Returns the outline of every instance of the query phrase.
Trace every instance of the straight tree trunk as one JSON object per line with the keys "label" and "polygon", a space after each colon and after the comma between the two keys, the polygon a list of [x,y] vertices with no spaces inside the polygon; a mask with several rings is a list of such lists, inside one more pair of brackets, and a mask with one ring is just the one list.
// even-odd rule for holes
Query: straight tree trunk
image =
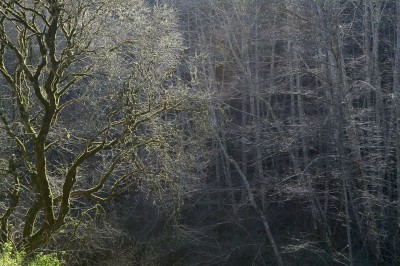
{"label": "straight tree trunk", "polygon": [[225,156],[229,162],[233,164],[241,179],[248,197],[250,204],[254,209],[257,213],[262,221],[264,228],[268,238],[273,250],[276,260],[278,266],[282,266],[284,265],[279,251],[274,238],[270,229],[266,214],[259,208],[255,200],[254,195],[247,178],[244,174],[239,165],[236,161],[229,156],[226,150],[222,145],[222,142],[221,144],[221,148]]}

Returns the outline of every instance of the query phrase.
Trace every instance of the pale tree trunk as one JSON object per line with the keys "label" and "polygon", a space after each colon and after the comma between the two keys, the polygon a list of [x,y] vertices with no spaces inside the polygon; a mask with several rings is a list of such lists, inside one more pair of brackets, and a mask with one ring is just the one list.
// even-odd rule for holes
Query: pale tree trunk
{"label": "pale tree trunk", "polygon": [[[374,107],[375,116],[370,118],[373,127],[366,133],[364,145],[367,147],[369,153],[374,154],[375,160],[370,160],[366,159],[365,164],[362,191],[363,196],[364,215],[366,215],[366,236],[375,259],[378,264],[383,262],[381,252],[381,238],[378,233],[379,229],[379,222],[384,222],[384,185],[386,167],[385,165],[390,155],[390,149],[387,137],[386,121],[384,111],[383,94],[381,84],[381,75],[379,67],[379,33],[382,10],[382,1],[370,0],[364,1],[364,51],[366,60],[365,73],[365,80],[369,90],[372,89],[375,96]],[[367,99],[367,105],[371,104],[371,99]],[[377,201],[383,202],[381,204],[375,203]]]}
{"label": "pale tree trunk", "polygon": [[400,110],[399,112],[400,106],[400,72],[399,74],[400,68],[400,0],[396,0],[396,24],[397,28],[396,35],[397,39],[396,40],[395,67],[394,76],[394,85],[396,101],[397,121],[397,135],[398,139],[397,152],[397,186],[398,198],[397,196],[398,204],[398,224],[400,228]]}
{"label": "pale tree trunk", "polygon": [[[292,160],[298,161],[292,164],[295,166],[296,171],[299,175],[300,186],[305,186],[309,192],[307,197],[310,204],[311,212],[313,218],[314,230],[318,228],[327,247],[328,251],[332,256],[333,252],[333,244],[331,238],[331,232],[326,215],[326,211],[323,210],[312,182],[309,178],[307,173],[304,173],[303,169],[309,164],[309,159],[305,133],[302,127],[307,127],[305,119],[303,97],[301,91],[301,84],[300,67],[299,62],[300,58],[293,43],[288,42],[289,62],[290,84],[291,98],[292,102],[291,103],[293,121],[300,130],[300,139],[299,139],[302,156],[297,156],[295,152]],[[298,149],[297,144],[294,148]],[[324,196],[329,197],[329,194]],[[326,205],[328,200],[326,198]]]}
{"label": "pale tree trunk", "polygon": [[[275,33],[274,35],[275,29],[275,21],[276,17],[274,17],[273,24],[273,33],[271,37],[271,45],[270,58],[269,67],[268,88],[269,90],[273,90],[275,85],[274,81],[275,77],[275,54],[276,48]],[[261,184],[262,204],[262,210],[265,212],[267,209],[267,196],[265,192],[267,188],[267,182],[273,182],[276,180],[266,180]],[[271,96],[268,94],[266,97],[264,106],[270,106],[271,102]],[[266,122],[269,119],[270,115],[268,109],[269,108],[264,108],[265,118]],[[272,162],[273,168],[275,168],[274,165],[274,159],[272,158]]]}
{"label": "pale tree trunk", "polygon": [[394,237],[394,247],[397,261],[399,257],[400,247],[400,238],[399,234],[400,230],[400,0],[396,0],[396,42],[394,59],[393,76],[393,90],[395,99],[394,100],[394,106],[393,111],[395,119],[394,119],[396,127],[395,126],[396,149],[396,171],[397,175],[396,179],[397,185],[397,224],[396,233]]}
{"label": "pale tree trunk", "polygon": [[[224,155],[221,158],[225,182],[227,184],[229,191],[229,196],[233,212],[236,213],[236,203],[235,196],[232,179],[230,166],[229,162]],[[212,62],[210,58],[207,58],[206,63],[207,65],[203,64],[203,74],[208,80],[204,83],[208,84],[210,93],[213,93],[215,89],[214,86],[216,82],[214,67]],[[219,132],[221,131],[219,127],[218,118],[216,111],[214,107],[209,107],[212,112],[213,119],[215,122],[215,126],[218,133],[218,142],[221,142],[225,149],[227,149],[227,143],[226,136],[225,132]],[[204,33],[202,30],[202,41],[206,43],[206,38]]]}
{"label": "pale tree trunk", "polygon": [[[336,129],[338,133],[336,141],[338,149],[338,153],[341,173],[341,180],[344,199],[345,218],[347,239],[348,257],[349,265],[354,266],[353,251],[353,242],[351,232],[351,219],[349,210],[348,189],[348,181],[350,173],[345,166],[346,162],[343,144],[345,141],[345,128],[349,128],[349,137],[350,145],[353,150],[356,160],[360,163],[361,157],[355,137],[355,130],[351,122],[348,118],[348,107],[345,103],[345,99],[344,95],[348,88],[343,56],[342,51],[341,34],[337,25],[329,25],[334,22],[330,21],[324,25],[325,29],[322,30],[321,34],[331,47],[326,49],[328,64],[326,76],[336,88],[331,90],[336,120],[338,121]],[[322,22],[327,14],[324,14],[320,6],[317,5],[317,10],[319,18]]]}
{"label": "pale tree trunk", "polygon": [[260,66],[260,57],[259,46],[260,42],[259,39],[258,12],[255,18],[255,37],[254,41],[255,49],[255,71],[254,69],[255,77],[254,88],[255,106],[255,110],[253,110],[253,115],[255,119],[255,129],[256,161],[256,165],[258,177],[256,178],[259,180],[263,180],[264,178],[262,159],[263,159],[261,147],[261,112],[262,114],[260,103],[260,72],[259,74]]}
{"label": "pale tree trunk", "polygon": [[[216,160],[214,161],[215,165],[215,177],[218,188],[222,188],[224,182],[227,189],[226,195],[230,203],[233,213],[236,213],[236,203],[231,171],[229,162],[221,151],[220,147],[222,144],[226,150],[227,148],[227,135],[223,128],[220,124],[220,120],[217,112],[218,106],[210,106],[212,123],[214,130],[218,136],[218,141],[215,141],[215,153]],[[209,36],[209,32],[206,32],[208,23],[202,18],[200,10],[194,9],[193,10],[194,23],[197,31],[192,34],[190,27],[190,16],[188,16],[188,29],[187,31],[189,43],[194,45],[199,50],[195,52],[195,56],[203,56],[202,51],[214,46],[214,41],[212,36]],[[206,86],[207,92],[211,95],[216,93],[218,81],[215,72],[215,63],[212,55],[208,55],[197,62],[195,68],[191,74],[193,80]],[[225,193],[218,193],[218,199],[222,200]],[[224,75],[222,75],[220,83],[224,84]],[[191,4],[187,5],[191,8],[195,7]],[[209,198],[209,193],[207,193],[207,198]]]}
{"label": "pale tree trunk", "polygon": [[336,76],[334,78],[339,88],[336,105],[338,109],[337,112],[337,118],[341,121],[338,125],[339,136],[338,140],[339,154],[342,175],[341,179],[344,197],[345,218],[349,258],[348,258],[350,266],[354,266],[353,251],[353,247],[352,249],[353,242],[351,234],[351,219],[349,211],[349,206],[350,206],[348,198],[349,191],[348,190],[350,173],[345,166],[346,155],[344,151],[343,142],[345,141],[344,132],[347,127],[348,129],[348,134],[350,143],[356,158],[357,164],[362,165],[360,148],[358,144],[356,130],[352,121],[349,116],[350,108],[345,108],[351,105],[351,102],[346,105],[344,96],[348,89],[346,73],[344,63],[340,33],[336,32],[337,36],[336,37],[334,32],[334,38],[338,42],[333,46],[336,47],[335,62],[330,61],[336,69]]}
{"label": "pale tree trunk", "polygon": [[240,177],[245,189],[250,204],[254,209],[259,216],[262,221],[263,225],[269,241],[272,247],[276,260],[278,266],[284,266],[281,255],[279,251],[274,238],[270,229],[266,214],[259,208],[255,200],[254,195],[247,178],[244,174],[239,165],[236,161],[229,156],[226,150],[221,143],[221,148],[225,156],[229,162],[233,164]]}

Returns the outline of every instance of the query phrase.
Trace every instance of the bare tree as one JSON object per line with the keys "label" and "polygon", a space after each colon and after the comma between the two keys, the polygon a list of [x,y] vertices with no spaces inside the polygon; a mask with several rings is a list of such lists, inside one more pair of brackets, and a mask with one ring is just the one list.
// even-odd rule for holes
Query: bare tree
{"label": "bare tree", "polygon": [[[1,176],[13,183],[5,183],[2,188],[9,196],[1,202],[1,242],[14,241],[18,248],[32,251],[47,243],[75,218],[84,217],[84,207],[104,202],[128,190],[132,185],[141,188],[161,201],[163,191],[175,188],[173,184],[190,185],[190,176],[180,164],[177,159],[187,147],[176,138],[178,128],[188,131],[183,125],[191,119],[181,120],[177,110],[193,110],[187,86],[175,75],[182,58],[183,46],[174,15],[169,8],[158,6],[151,9],[142,1],[71,1],[67,0],[15,1],[0,2],[0,82],[2,86],[0,92],[1,115],[0,132],[4,146],[1,151]],[[174,200],[173,193],[162,201]],[[71,210],[79,205],[78,211]]]}

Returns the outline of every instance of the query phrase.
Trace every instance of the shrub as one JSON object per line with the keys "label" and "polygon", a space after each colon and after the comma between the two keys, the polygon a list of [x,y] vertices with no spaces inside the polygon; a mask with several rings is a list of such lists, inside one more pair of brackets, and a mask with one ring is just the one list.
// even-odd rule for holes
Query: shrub
{"label": "shrub", "polygon": [[60,266],[64,264],[63,260],[59,259],[56,253],[52,253],[48,254],[39,253],[32,258],[28,258],[24,252],[15,251],[11,243],[8,242],[3,244],[2,252],[0,254],[0,265],[3,266],[56,266]]}

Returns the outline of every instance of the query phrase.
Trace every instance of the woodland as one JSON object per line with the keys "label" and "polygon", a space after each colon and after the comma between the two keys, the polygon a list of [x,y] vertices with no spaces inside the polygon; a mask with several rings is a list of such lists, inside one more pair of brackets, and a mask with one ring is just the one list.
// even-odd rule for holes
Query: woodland
{"label": "woodland", "polygon": [[0,263],[7,266],[20,265],[167,265],[270,265],[285,266],[308,265],[391,266],[400,265],[400,0],[0,0]]}

